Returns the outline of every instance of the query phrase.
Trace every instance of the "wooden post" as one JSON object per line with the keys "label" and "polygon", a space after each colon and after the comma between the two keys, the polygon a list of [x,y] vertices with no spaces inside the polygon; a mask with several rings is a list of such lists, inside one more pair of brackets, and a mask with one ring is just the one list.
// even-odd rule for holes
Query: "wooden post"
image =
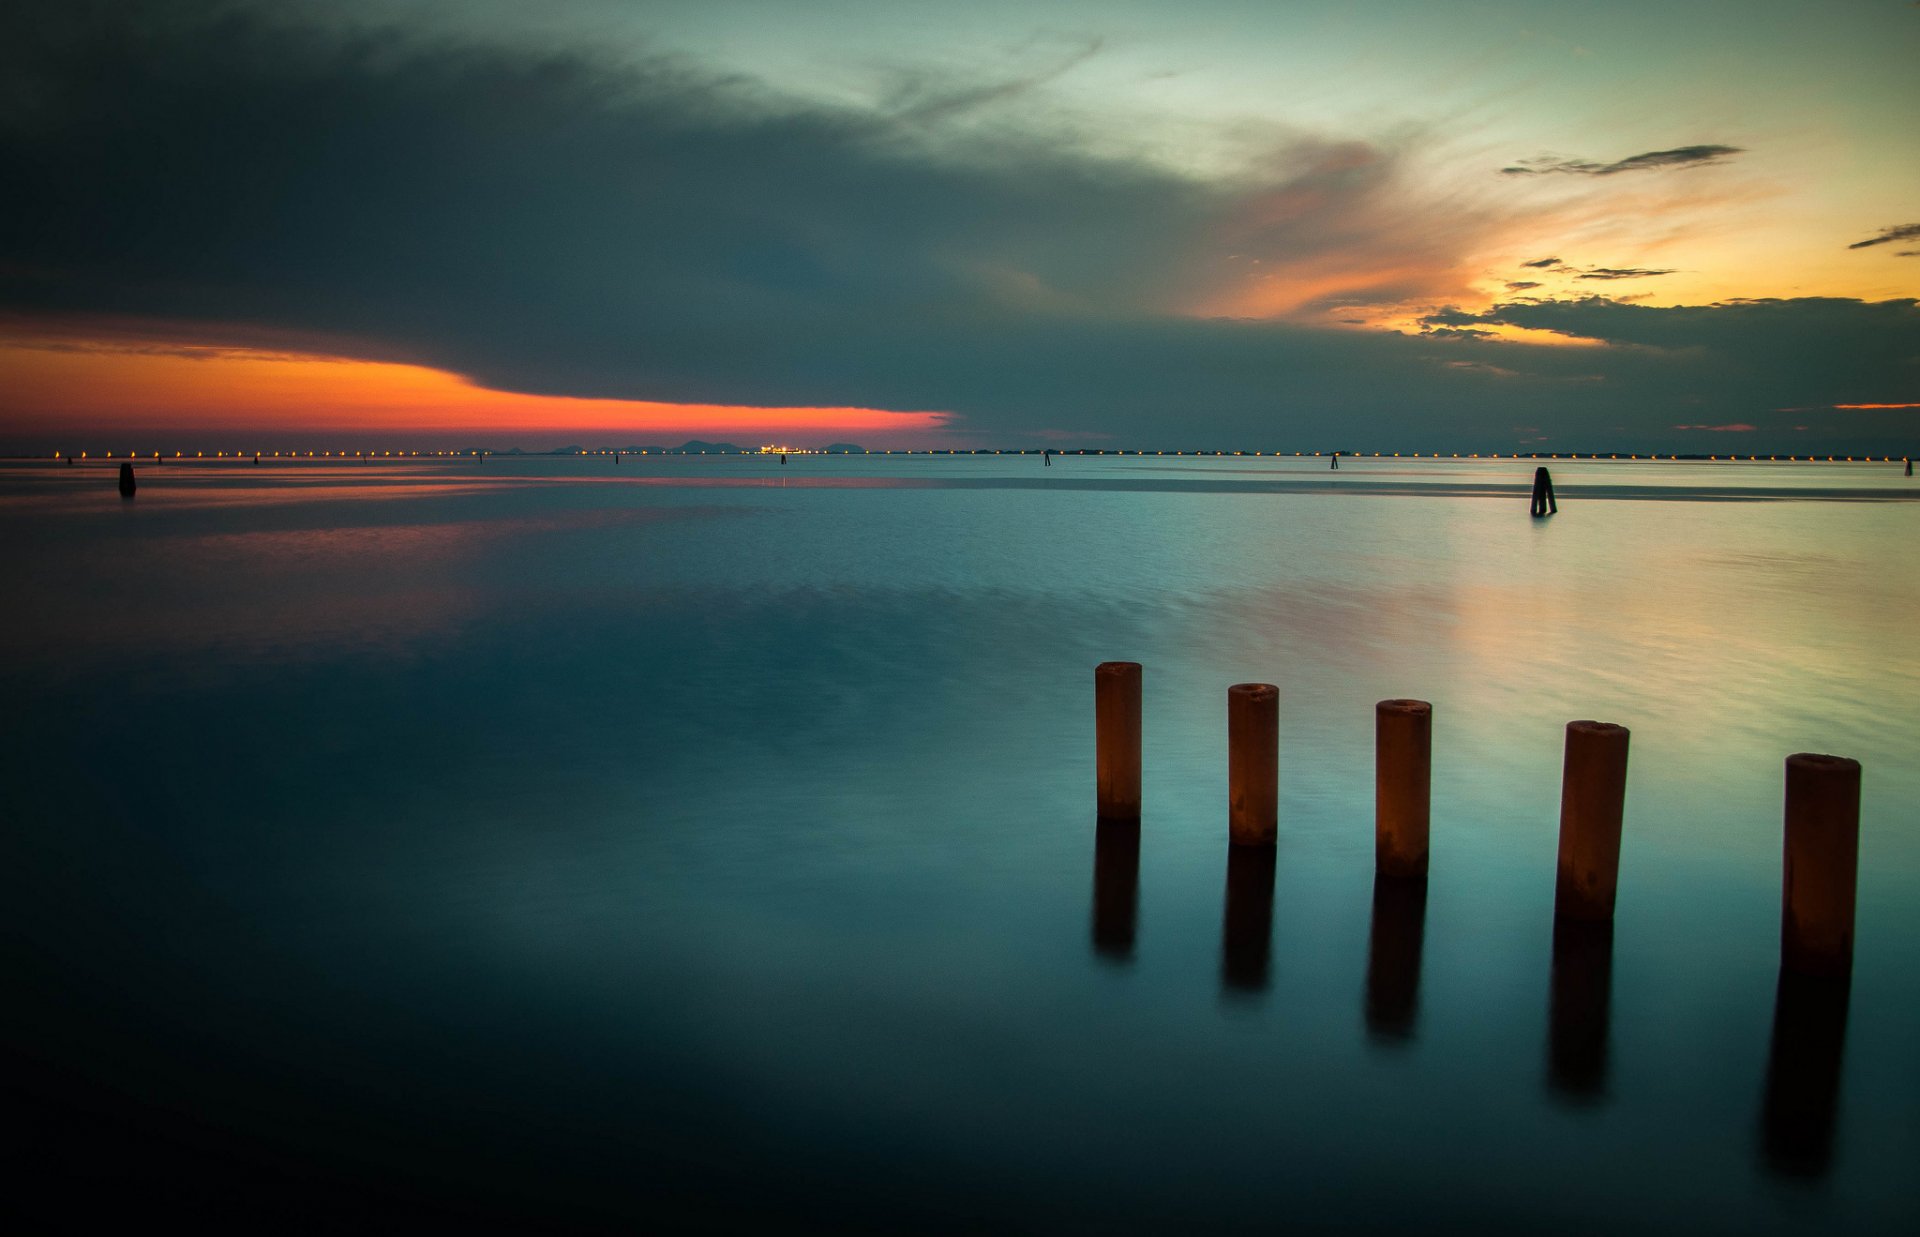
{"label": "wooden post", "polygon": [[130,461],[120,464],[118,480],[118,488],[120,495],[124,498],[131,498],[135,496],[137,484],[133,467]]}
{"label": "wooden post", "polygon": [[1382,876],[1426,877],[1429,864],[1430,779],[1431,761],[1431,703],[1410,699],[1389,699],[1376,703],[1376,873]]}
{"label": "wooden post", "polygon": [[1133,662],[1101,662],[1096,668],[1097,815],[1100,820],[1138,821],[1141,813],[1142,727],[1141,664]]}
{"label": "wooden post", "polygon": [[1851,973],[1857,871],[1860,765],[1852,759],[1801,752],[1786,758],[1784,878],[1782,932],[1782,967],[1808,975],[1843,975]]}
{"label": "wooden post", "polygon": [[1549,470],[1544,465],[1536,468],[1531,499],[1530,514],[1534,517],[1544,517],[1558,512]]}
{"label": "wooden post", "polygon": [[1274,846],[1277,832],[1278,776],[1278,688],[1261,682],[1233,685],[1228,691],[1229,791],[1230,842],[1237,845]]}
{"label": "wooden post", "polygon": [[1623,726],[1589,720],[1568,722],[1566,732],[1556,894],[1556,916],[1579,920],[1610,921],[1613,916],[1617,882],[1630,732]]}

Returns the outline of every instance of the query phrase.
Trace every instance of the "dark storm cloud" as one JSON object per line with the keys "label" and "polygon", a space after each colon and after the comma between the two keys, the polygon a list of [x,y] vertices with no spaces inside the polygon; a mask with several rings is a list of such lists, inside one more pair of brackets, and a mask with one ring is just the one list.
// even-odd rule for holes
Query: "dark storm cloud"
{"label": "dark storm cloud", "polygon": [[1582,280],[1591,280],[1610,281],[1653,277],[1676,273],[1671,269],[1623,268],[1591,268],[1576,277]]}
{"label": "dark storm cloud", "polygon": [[1518,164],[1501,169],[1503,174],[1518,176],[1561,174],[1608,176],[1628,172],[1700,166],[1722,162],[1734,155],[1744,153],[1744,148],[1702,144],[1666,150],[1646,152],[1608,163],[1546,156],[1522,160]]}
{"label": "dark storm cloud", "polygon": [[[1427,336],[1179,315],[1230,256],[1251,252],[1285,275],[1284,259],[1400,251],[1414,233],[1450,234],[1448,218],[1414,228],[1393,193],[1395,153],[1359,141],[1302,143],[1259,177],[1217,184],[1033,139],[921,141],[939,109],[804,106],[667,59],[614,67],[585,56],[521,53],[373,31],[329,37],[226,3],[207,7],[13,6],[0,16],[0,310],[25,317],[181,323],[177,338],[208,338],[207,324],[440,366],[502,390],[690,402],[950,410],[986,441],[1050,432],[1145,446],[1258,446],[1336,438],[1389,450],[1491,449],[1510,442],[1514,422],[1556,417],[1549,435],[1659,438],[1673,424],[1746,420],[1755,389],[1736,362],[1780,381],[1763,406],[1880,401],[1912,371],[1910,342],[1893,358],[1875,343],[1889,307],[1853,304],[1857,329],[1823,334],[1826,303],[1785,303],[1820,346],[1805,349],[1754,306],[1708,307],[1688,322],[1721,342],[1637,349],[1539,348],[1478,337],[1496,322],[1557,309],[1554,303],[1432,315]],[[1643,322],[1581,300],[1539,329],[1602,333]],[[1444,271],[1448,253],[1413,254]]]}
{"label": "dark storm cloud", "polygon": [[1841,298],[1808,298],[1737,301],[1705,306],[1653,307],[1597,296],[1571,300],[1506,303],[1479,314],[1449,314],[1449,325],[1516,327],[1605,342],[1613,347],[1570,351],[1605,354],[1591,359],[1609,383],[1637,387],[1668,405],[1739,414],[1721,420],[1755,420],[1763,430],[1772,426],[1754,414],[1777,413],[1783,407],[1878,401],[1901,397],[1920,383],[1920,302],[1910,298],[1873,303]]}
{"label": "dark storm cloud", "polygon": [[[1884,227],[1877,236],[1847,245],[1848,250],[1857,250],[1895,242],[1920,239],[1920,223]],[[1896,256],[1915,256],[1914,252],[1902,251]]]}

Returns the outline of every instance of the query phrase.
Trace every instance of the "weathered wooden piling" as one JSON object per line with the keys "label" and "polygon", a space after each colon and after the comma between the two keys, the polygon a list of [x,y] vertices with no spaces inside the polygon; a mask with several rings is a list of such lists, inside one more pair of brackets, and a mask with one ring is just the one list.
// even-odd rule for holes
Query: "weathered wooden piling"
{"label": "weathered wooden piling", "polygon": [[1142,668],[1138,662],[1101,662],[1096,668],[1097,815],[1100,820],[1138,821],[1141,813],[1142,753]]}
{"label": "weathered wooden piling", "polygon": [[1557,504],[1549,471],[1545,466],[1536,467],[1533,484],[1530,509],[1530,515],[1537,518],[1557,513]]}
{"label": "weathered wooden piling", "polygon": [[1429,868],[1429,844],[1431,749],[1431,703],[1412,699],[1388,699],[1376,703],[1376,871],[1379,875],[1399,877],[1425,877]]}
{"label": "weathered wooden piling", "polygon": [[131,498],[135,496],[137,485],[135,474],[131,461],[121,463],[119,470],[118,485],[118,491],[123,498]]}
{"label": "weathered wooden piling", "polygon": [[1857,761],[1837,756],[1801,753],[1789,756],[1785,761],[1784,874],[1782,929],[1782,966],[1802,974],[1831,976],[1851,973],[1855,909],[1861,771]]}
{"label": "weathered wooden piling", "polygon": [[1274,846],[1277,832],[1278,774],[1278,689],[1273,684],[1243,683],[1228,688],[1228,733],[1229,827],[1231,844],[1247,846]]}
{"label": "weathered wooden piling", "polygon": [[1571,721],[1566,728],[1556,894],[1556,916],[1584,921],[1610,921],[1613,916],[1617,883],[1630,731],[1620,725],[1588,720]]}
{"label": "weathered wooden piling", "polygon": [[1904,457],[1905,471],[1905,475],[1909,477],[1913,476],[1913,465],[1911,457]]}

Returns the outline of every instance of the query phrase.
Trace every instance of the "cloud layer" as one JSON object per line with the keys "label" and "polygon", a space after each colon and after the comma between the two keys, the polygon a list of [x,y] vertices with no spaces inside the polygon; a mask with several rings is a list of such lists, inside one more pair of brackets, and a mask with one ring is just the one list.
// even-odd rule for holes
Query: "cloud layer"
{"label": "cloud layer", "polygon": [[[1803,402],[1884,401],[1912,394],[1913,354],[1879,346],[1888,322],[1913,330],[1913,302],[1854,307],[1856,330],[1823,334],[1836,304],[1709,307],[1651,320],[1601,298],[1434,317],[1424,336],[1305,325],[1309,309],[1464,300],[1464,255],[1506,221],[1419,195],[1402,144],[1349,138],[1295,137],[1237,178],[1207,181],[999,126],[941,128],[943,118],[1037,86],[1027,79],[908,91],[884,109],[803,105],[669,58],[612,66],[589,57],[425,42],[374,29],[335,38],[223,5],[101,22],[70,6],[0,21],[0,156],[14,187],[0,198],[0,309],[24,316],[231,324],[444,368],[507,391],[709,404],[945,409],[976,442],[1087,440],[1132,445],[1424,450],[1512,448],[1521,423],[1560,445],[1671,441],[1675,424],[1736,424],[1812,393]],[[1587,175],[1714,161],[1734,148],[1698,146],[1629,157]],[[1607,349],[1539,347],[1492,337],[1510,327],[1609,341]],[[1573,268],[1547,257],[1524,265],[1606,280],[1668,273],[1641,267]],[[1688,324],[1662,343],[1635,337],[1649,321]]]}

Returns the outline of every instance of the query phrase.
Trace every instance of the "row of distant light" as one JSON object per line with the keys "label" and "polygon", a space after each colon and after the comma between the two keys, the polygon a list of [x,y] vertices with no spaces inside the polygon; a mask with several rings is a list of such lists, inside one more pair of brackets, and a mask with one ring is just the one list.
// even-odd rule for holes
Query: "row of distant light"
{"label": "row of distant light", "polygon": [[[1397,453],[1327,452],[1163,451],[1076,449],[1053,451],[1058,455],[1174,456],[1220,457],[1232,456],[1325,458],[1335,454],[1350,458],[1513,459],[1579,459],[1680,460],[1680,456],[1639,455],[1560,453],[1514,453],[1510,455],[1471,453]],[[493,451],[310,451],[232,452],[216,451],[211,459],[270,458],[464,458],[492,455]],[[1709,455],[1707,461],[1721,461],[1856,462],[1899,462],[1896,457],[1776,456],[1725,456]],[[1042,454],[1042,449],[997,450],[978,449],[901,450],[861,451],[857,454],[987,455],[1023,455]],[[603,449],[577,452],[579,456],[638,455],[709,455],[752,454],[747,452],[621,451]],[[759,454],[830,454],[817,449],[762,447]],[[157,460],[166,458],[158,451],[150,453],[130,452],[121,457],[131,460],[146,458]],[[208,458],[204,452],[196,451],[190,456],[175,450],[171,459]],[[100,458],[115,459],[117,454],[108,450]],[[55,451],[53,459],[68,458],[65,452]],[[76,458],[91,458],[88,452],[82,450]],[[856,454],[852,451],[831,454]]]}

